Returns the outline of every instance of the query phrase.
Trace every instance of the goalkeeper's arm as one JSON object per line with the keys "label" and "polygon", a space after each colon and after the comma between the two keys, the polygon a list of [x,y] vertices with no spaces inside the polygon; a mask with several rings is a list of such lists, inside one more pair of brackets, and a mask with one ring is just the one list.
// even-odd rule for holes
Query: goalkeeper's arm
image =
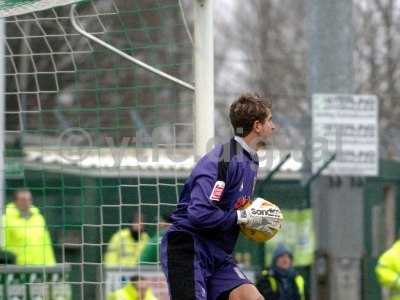
{"label": "goalkeeper's arm", "polygon": [[191,200],[188,209],[188,216],[191,223],[195,226],[202,229],[217,229],[226,230],[237,224],[237,215],[235,210],[224,211],[216,205],[215,201],[211,199],[214,188],[217,184],[216,180],[212,176],[203,174],[197,177],[193,185],[191,193]]}

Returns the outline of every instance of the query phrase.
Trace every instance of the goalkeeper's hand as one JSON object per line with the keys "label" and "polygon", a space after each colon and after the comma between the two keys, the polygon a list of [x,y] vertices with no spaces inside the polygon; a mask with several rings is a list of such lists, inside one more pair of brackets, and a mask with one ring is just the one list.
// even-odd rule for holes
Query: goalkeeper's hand
{"label": "goalkeeper's hand", "polygon": [[251,205],[241,210],[237,210],[238,220],[238,224],[245,224],[249,228],[266,232],[270,232],[272,230],[278,230],[281,228],[281,224],[283,217],[281,212],[277,206],[273,205],[265,205],[266,201],[261,198],[256,198],[251,204]]}

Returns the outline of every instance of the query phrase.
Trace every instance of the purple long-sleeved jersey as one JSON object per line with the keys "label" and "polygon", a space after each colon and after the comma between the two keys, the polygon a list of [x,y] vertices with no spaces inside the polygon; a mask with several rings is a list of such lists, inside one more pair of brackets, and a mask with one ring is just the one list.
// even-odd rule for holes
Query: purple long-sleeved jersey
{"label": "purple long-sleeved jersey", "polygon": [[238,237],[239,229],[235,205],[241,200],[252,197],[258,168],[258,157],[249,153],[233,138],[230,143],[216,146],[199,161],[192,171],[183,188],[176,211],[171,215],[173,222],[169,231],[187,231],[193,233],[204,241],[212,248],[217,247],[227,254],[232,253]]}

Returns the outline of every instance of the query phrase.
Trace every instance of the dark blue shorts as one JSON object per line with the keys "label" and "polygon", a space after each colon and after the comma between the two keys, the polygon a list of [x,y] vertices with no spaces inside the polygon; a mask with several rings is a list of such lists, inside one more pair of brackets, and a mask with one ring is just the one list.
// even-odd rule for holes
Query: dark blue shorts
{"label": "dark blue shorts", "polygon": [[168,283],[171,300],[217,300],[220,295],[237,287],[243,284],[251,283],[239,268],[230,256],[226,255],[226,259],[219,259],[217,264],[209,248],[205,247],[203,242],[190,233],[182,231],[170,231],[165,234],[162,240],[161,247],[161,258],[162,268],[166,276]]}

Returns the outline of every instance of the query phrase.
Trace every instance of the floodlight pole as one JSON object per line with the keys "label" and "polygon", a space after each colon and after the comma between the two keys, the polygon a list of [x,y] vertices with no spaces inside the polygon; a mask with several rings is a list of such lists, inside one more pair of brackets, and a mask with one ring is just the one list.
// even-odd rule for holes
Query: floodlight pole
{"label": "floodlight pole", "polygon": [[[361,300],[361,261],[363,250],[363,187],[348,177],[332,177],[320,176],[314,180],[310,187],[311,197],[311,204],[313,208],[317,240],[317,250],[316,265],[313,272],[312,299],[337,300]],[[308,29],[310,45],[309,57],[310,67],[309,71],[310,101],[310,113],[312,110],[312,94],[354,94],[353,49],[353,34],[352,1],[346,0],[307,0],[308,24]],[[340,159],[341,151],[337,149],[338,159]],[[310,134],[307,140],[311,142],[311,125]]]}
{"label": "floodlight pole", "polygon": [[206,153],[214,138],[214,63],[213,59],[214,55],[213,38],[213,0],[197,0],[193,2],[194,4],[194,54],[195,76],[195,105],[194,109],[195,127],[194,133],[195,153],[197,159]]}

